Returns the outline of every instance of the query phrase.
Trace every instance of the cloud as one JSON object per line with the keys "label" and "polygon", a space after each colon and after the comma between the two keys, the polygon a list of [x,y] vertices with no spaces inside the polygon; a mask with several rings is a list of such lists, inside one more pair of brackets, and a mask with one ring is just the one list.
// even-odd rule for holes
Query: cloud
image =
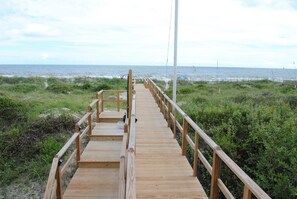
{"label": "cloud", "polygon": [[[153,64],[164,65],[166,61],[171,0],[153,0],[149,1],[129,0],[124,1],[118,0],[28,0],[6,0],[0,9],[0,50],[10,49],[5,54],[7,58],[0,57],[0,63],[7,62],[14,63],[15,57],[26,62],[44,62],[49,61],[59,63],[70,63],[74,62],[88,64],[142,64],[146,65]],[[179,65],[215,65],[218,58],[222,66],[281,67],[296,59],[297,45],[297,25],[295,21],[297,17],[296,4],[294,0],[210,0],[206,1],[198,0],[180,1],[179,14],[179,54],[178,61]],[[173,32],[171,32],[170,45],[173,48]],[[173,50],[170,48],[170,65],[171,63]],[[20,53],[26,51],[27,55]]]}

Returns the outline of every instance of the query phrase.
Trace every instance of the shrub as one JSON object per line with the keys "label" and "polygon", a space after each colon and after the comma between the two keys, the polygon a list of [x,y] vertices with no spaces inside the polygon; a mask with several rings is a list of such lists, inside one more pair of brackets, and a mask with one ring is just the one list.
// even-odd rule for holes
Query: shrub
{"label": "shrub", "polygon": [[[8,131],[0,133],[0,170],[7,171],[19,169],[21,170],[15,172],[18,174],[14,175],[9,176],[4,173],[0,173],[0,177],[1,181],[6,183],[10,181],[16,177],[20,173],[24,171],[24,169],[18,167],[18,165],[22,165],[40,156],[43,162],[45,161],[48,163],[49,159],[52,159],[54,155],[52,155],[58,151],[65,142],[68,136],[70,136],[74,126],[74,120],[71,116],[63,115],[58,117],[54,117],[50,116],[46,118],[41,118],[37,119],[21,129],[12,129]],[[50,153],[51,148],[53,150]],[[43,143],[44,139],[46,141]]]}
{"label": "shrub", "polygon": [[98,85],[93,88],[93,91],[98,92],[101,90],[107,90],[111,89],[111,86],[110,85],[105,83],[102,83]]}
{"label": "shrub", "polygon": [[292,109],[296,109],[297,107],[297,95],[288,95],[290,96],[286,96],[284,99],[284,102],[288,103]]}
{"label": "shrub", "polygon": [[178,90],[178,93],[181,94],[189,94],[195,91],[194,90],[194,89],[187,87],[183,88],[182,88]]}
{"label": "shrub", "polygon": [[9,90],[16,92],[28,93],[31,92],[36,91],[38,88],[38,86],[34,84],[30,84],[24,83],[22,84],[17,84],[11,87],[10,88]]}
{"label": "shrub", "polygon": [[60,93],[64,94],[68,94],[71,90],[72,91],[71,87],[68,85],[64,83],[55,83],[57,84],[52,84],[50,85],[46,88],[47,90],[58,94]]}
{"label": "shrub", "polygon": [[20,103],[8,97],[4,96],[0,96],[0,126],[1,124],[0,130],[9,128],[11,126],[16,125],[17,122],[19,124],[26,121],[27,119],[26,113],[27,109],[27,107]]}
{"label": "shrub", "polygon": [[61,136],[49,137],[47,138],[42,142],[41,147],[41,159],[46,163],[50,164],[52,161],[52,160],[56,153],[58,153],[61,148],[62,148],[65,143],[65,137],[63,137],[60,135]]}

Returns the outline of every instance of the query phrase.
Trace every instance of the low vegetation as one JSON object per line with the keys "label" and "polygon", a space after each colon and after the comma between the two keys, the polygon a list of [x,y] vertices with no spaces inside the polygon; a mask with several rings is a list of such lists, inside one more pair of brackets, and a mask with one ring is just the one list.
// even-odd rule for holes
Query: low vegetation
{"label": "low vegetation", "polygon": [[[273,198],[297,198],[297,89],[292,82],[281,83],[264,80],[262,81],[221,82],[200,82],[178,81],[178,103],[185,112],[221,146],[225,152]],[[53,157],[71,135],[73,131],[73,125],[84,112],[87,106],[95,96],[95,92],[104,89],[126,89],[126,79],[86,78],[82,77],[73,79],[33,77],[29,78],[16,77],[10,78],[0,76],[0,197],[11,198],[9,186],[14,183],[28,185],[25,189],[37,189],[29,184],[35,179],[41,185],[40,192],[44,191],[44,186]],[[237,198],[241,198],[242,186],[227,168],[223,167],[223,179],[228,187]],[[202,166],[199,166],[200,172],[199,177],[206,190],[209,188],[209,176]],[[205,156],[210,160],[212,155],[211,151],[202,143],[200,147]],[[188,157],[191,162],[193,151],[188,149]],[[161,87],[165,88],[164,82],[157,82]],[[166,92],[171,97],[171,87]],[[39,198],[38,194],[28,198]],[[192,137],[194,133],[190,131]]]}
{"label": "low vegetation", "polygon": [[[286,82],[282,83],[264,80],[260,81],[222,82],[200,82],[178,81],[177,92],[177,101],[180,106],[216,143],[220,145],[225,152],[252,178],[273,198],[297,198],[297,192],[297,89],[293,82]],[[227,168],[223,167],[222,176],[228,187],[238,199],[242,196],[243,186]],[[206,175],[206,170],[203,170],[204,174],[200,173],[199,177],[206,189],[209,188],[210,177]],[[212,152],[202,143],[200,146],[207,159],[211,160]],[[188,149],[189,158],[192,162],[193,151]],[[171,96],[172,90],[172,86],[166,91],[168,96]],[[165,84],[161,82],[157,83],[164,88]],[[194,133],[192,130],[189,134],[193,137]],[[198,168],[202,169],[203,165]]]}
{"label": "low vegetation", "polygon": [[[15,198],[10,192],[9,186],[14,183],[21,184],[27,184],[28,193],[32,187],[30,183],[37,180],[41,185],[40,192],[44,191],[44,187],[51,164],[52,159],[73,133],[74,125],[81,115],[87,110],[87,106],[95,96],[95,92],[104,89],[125,89],[127,80],[121,79],[91,78],[78,78],[68,79],[49,77],[51,78],[32,77],[28,78],[18,77],[0,77],[0,176],[0,198]],[[39,198],[40,194],[34,194],[27,197],[30,198]]]}

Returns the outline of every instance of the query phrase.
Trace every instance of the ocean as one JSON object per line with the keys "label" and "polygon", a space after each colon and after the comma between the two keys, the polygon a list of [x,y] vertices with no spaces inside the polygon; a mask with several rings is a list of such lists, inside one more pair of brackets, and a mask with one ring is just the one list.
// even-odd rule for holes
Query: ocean
{"label": "ocean", "polygon": [[[114,65],[0,65],[0,76],[23,76],[21,77],[38,76],[47,77],[51,76],[68,78],[77,77],[105,77],[109,78],[116,77],[122,77],[127,75],[129,69],[131,68],[133,72],[133,76],[137,78],[151,78],[163,80],[168,80],[172,78],[173,70],[173,66],[128,66],[120,65],[122,66]],[[203,81],[231,81],[254,80],[259,80],[266,79],[281,82],[285,80],[297,80],[297,69],[282,69],[260,68],[247,68],[225,67],[185,67],[177,66],[177,79]]]}

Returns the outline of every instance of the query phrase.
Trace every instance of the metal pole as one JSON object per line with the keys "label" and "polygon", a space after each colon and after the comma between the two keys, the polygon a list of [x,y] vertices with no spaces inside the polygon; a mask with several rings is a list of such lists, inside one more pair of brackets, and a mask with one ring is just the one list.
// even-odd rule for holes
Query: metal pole
{"label": "metal pole", "polygon": [[173,100],[175,104],[176,102],[176,75],[177,59],[177,49],[178,33],[178,0],[175,0],[175,23],[174,40],[174,67],[173,84]]}

